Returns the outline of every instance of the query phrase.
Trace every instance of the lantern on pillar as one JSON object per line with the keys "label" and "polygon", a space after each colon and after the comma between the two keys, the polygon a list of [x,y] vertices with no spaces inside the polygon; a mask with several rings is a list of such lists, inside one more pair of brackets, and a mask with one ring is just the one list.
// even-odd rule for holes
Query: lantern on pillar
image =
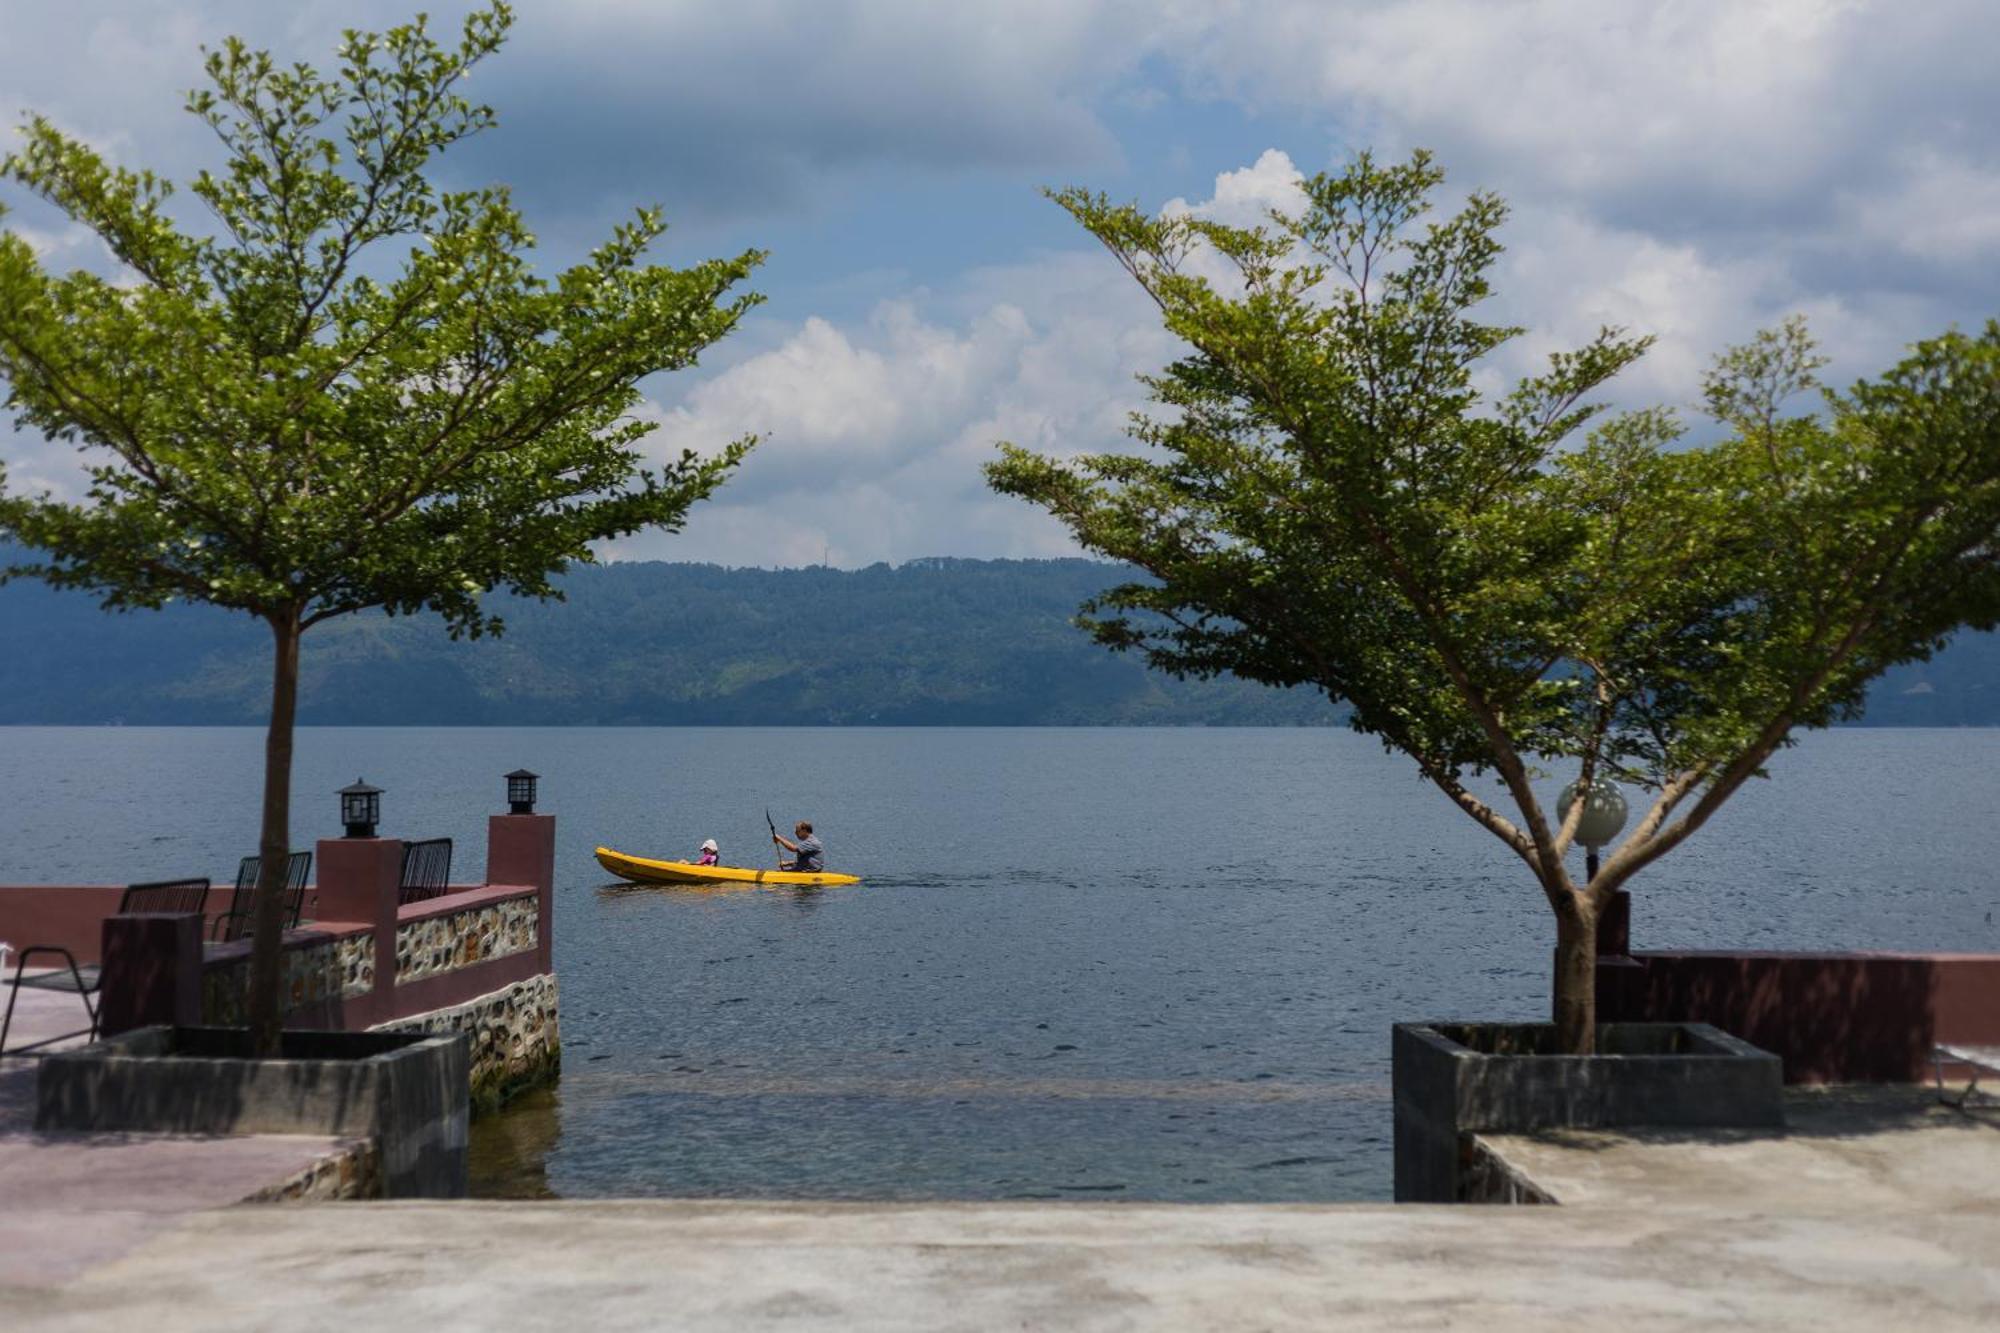
{"label": "lantern on pillar", "polygon": [[372,838],[376,836],[376,826],[379,820],[381,790],[357,778],[356,782],[337,791],[341,802],[341,817],[347,838]]}
{"label": "lantern on pillar", "polygon": [[505,775],[507,786],[507,798],[510,804],[510,813],[516,815],[532,814],[537,795],[538,774],[525,769],[518,769]]}

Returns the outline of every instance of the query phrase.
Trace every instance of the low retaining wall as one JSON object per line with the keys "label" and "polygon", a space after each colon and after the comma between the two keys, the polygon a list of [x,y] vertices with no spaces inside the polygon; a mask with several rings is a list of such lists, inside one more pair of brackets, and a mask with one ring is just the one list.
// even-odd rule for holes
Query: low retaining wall
{"label": "low retaining wall", "polygon": [[1474,1159],[1470,1144],[1477,1133],[1643,1125],[1692,1126],[1773,1126],[1783,1122],[1779,1061],[1731,1035],[1700,1024],[1603,1024],[1598,1029],[1596,1054],[1581,1057],[1558,1053],[1553,1024],[1457,1023],[1398,1023],[1392,1029],[1394,1196],[1398,1202],[1461,1202],[1495,1198],[1509,1187]]}
{"label": "low retaining wall", "polygon": [[404,908],[399,913],[395,939],[395,981],[398,986],[539,949],[539,903],[532,889],[513,890],[513,896],[496,899],[492,890],[472,890]]}
{"label": "low retaining wall", "polygon": [[[508,1006],[501,998],[534,979],[551,980],[546,993],[555,995],[551,977],[537,972],[541,934],[536,891],[531,888],[501,886],[472,888],[402,910],[395,923],[392,963],[385,972],[380,930],[363,923],[318,922],[285,935],[281,999],[286,1027],[352,1031],[395,1028],[402,1020],[462,1008]],[[246,1022],[251,945],[245,941],[207,948],[201,963],[201,1023],[238,1027]]]}
{"label": "low retaining wall", "polygon": [[[36,1130],[188,1134],[308,1134],[374,1141],[382,1192],[389,1197],[462,1197],[467,1187],[468,1043],[455,1034],[405,1034],[286,1032],[280,1059],[249,1059],[249,1033],[237,1028],[152,1026],[81,1048],[45,1057],[36,1075]],[[334,1182],[296,1181],[301,1191],[339,1186],[337,1167]]]}
{"label": "low retaining wall", "polygon": [[1914,1082],[1929,1078],[1931,1048],[1941,1042],[2000,1046],[2000,955],[1959,953],[1638,951],[1627,957],[1600,957],[1596,977],[1601,1022],[1691,1021],[1712,1024],[1782,1058],[1787,1083]]}
{"label": "low retaining wall", "polygon": [[[118,910],[125,891],[125,885],[0,885],[0,939],[19,950],[35,945],[67,948],[81,964],[97,963],[101,956],[103,921]],[[211,888],[208,896],[204,924],[229,910],[234,893],[233,883]],[[44,955],[33,961],[37,967],[62,966],[59,958]]]}
{"label": "low retaining wall", "polygon": [[[455,886],[436,897],[404,904],[399,886],[403,843],[383,838],[321,840],[315,855],[322,877],[312,899],[324,916],[284,935],[280,984],[284,1026],[291,1030],[463,1033],[468,1037],[473,1105],[484,1112],[518,1091],[556,1077],[560,1062],[558,992],[552,971],[554,819],[544,815],[505,815],[488,820],[488,884]],[[247,940],[207,946],[195,935],[193,914],[173,916],[118,915],[99,921],[102,937],[114,943],[104,977],[106,1035],[152,1025],[242,1027],[246,1022],[251,945]],[[88,890],[99,913],[115,908],[117,889]]]}
{"label": "low retaining wall", "polygon": [[[466,1034],[470,1040],[471,1102],[474,1114],[489,1113],[521,1090],[555,1079],[561,1067],[558,990],[554,974],[537,972],[541,938],[538,895],[530,888],[474,888],[399,909],[393,979],[379,973],[377,932],[365,925],[332,923],[286,936],[282,990],[287,1027]],[[201,1022],[237,1027],[245,1023],[250,947],[245,943],[211,950],[203,966]]]}
{"label": "low retaining wall", "polygon": [[560,1066],[559,996],[554,974],[540,974],[472,1001],[380,1025],[377,1030],[432,1033],[464,1032],[470,1039],[471,1108],[475,1116],[495,1110],[517,1093],[557,1078]]}
{"label": "low retaining wall", "polygon": [[[316,923],[313,927],[287,933],[283,946],[283,970],[280,984],[281,1004],[288,1026],[342,1028],[339,1018],[345,1001],[371,994],[374,989],[374,937],[368,926],[349,923]],[[202,980],[202,1023],[220,1026],[240,1026],[246,1024],[250,944],[242,942],[214,949],[204,961]]]}

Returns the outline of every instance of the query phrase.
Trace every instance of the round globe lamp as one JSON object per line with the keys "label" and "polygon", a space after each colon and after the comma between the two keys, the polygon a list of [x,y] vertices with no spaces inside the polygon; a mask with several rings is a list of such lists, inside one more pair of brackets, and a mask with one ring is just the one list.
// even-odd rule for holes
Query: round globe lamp
{"label": "round globe lamp", "polygon": [[[1583,806],[1573,839],[1586,848],[1587,879],[1594,880],[1598,871],[1600,849],[1614,840],[1623,829],[1629,814],[1628,806],[1618,785],[1605,778],[1596,778],[1582,794]],[[1578,799],[1580,783],[1572,782],[1562,790],[1557,803],[1558,817],[1567,822],[1572,807]]]}

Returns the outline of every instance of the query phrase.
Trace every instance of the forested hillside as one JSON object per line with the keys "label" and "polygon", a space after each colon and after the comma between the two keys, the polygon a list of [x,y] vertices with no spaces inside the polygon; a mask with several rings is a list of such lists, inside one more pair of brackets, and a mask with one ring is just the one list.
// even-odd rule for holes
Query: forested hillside
{"label": "forested hillside", "polygon": [[[1231,681],[1182,683],[1156,677],[1134,659],[1101,650],[1068,622],[1081,600],[1118,579],[1118,570],[1093,562],[926,560],[849,572],[820,568],[774,571],[653,563],[578,569],[565,580],[566,603],[501,602],[508,628],[500,639],[453,643],[434,620],[367,615],[329,623],[305,639],[301,718],[307,724],[1311,724],[1331,717],[1323,699]],[[198,607],[110,616],[83,597],[20,582],[0,589],[0,723],[248,723],[262,720],[269,689],[269,637],[259,624]]]}
{"label": "forested hillside", "polygon": [[[1052,725],[1105,724],[1313,725],[1340,720],[1321,697],[1233,681],[1177,682],[1149,673],[1137,659],[1103,651],[1069,623],[1080,601],[1120,578],[1117,568],[1082,560],[996,561],[937,559],[863,569],[770,571],[653,563],[579,569],[566,580],[567,603],[504,602],[508,631],[501,639],[452,643],[434,620],[361,616],[327,624],[306,637],[301,721],[311,724],[881,724]],[[0,587],[0,723],[232,724],[262,722],[268,696],[269,642],[260,624],[198,607],[113,616],[87,598],[23,582]],[[1931,663],[1897,671],[1877,689],[1867,722],[1905,725],[1986,725],[2000,720],[2000,641],[1970,636]]]}

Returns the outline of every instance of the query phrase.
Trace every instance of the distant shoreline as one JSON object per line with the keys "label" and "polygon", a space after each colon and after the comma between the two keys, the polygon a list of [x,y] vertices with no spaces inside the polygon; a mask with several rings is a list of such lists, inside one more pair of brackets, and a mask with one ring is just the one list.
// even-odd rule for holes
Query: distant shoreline
{"label": "distant shoreline", "polygon": [[[299,730],[582,730],[625,730],[844,731],[886,730],[1071,731],[1116,730],[1145,731],[1277,731],[1348,730],[1343,720],[1318,723],[1095,722],[1091,723],[990,723],[945,721],[920,723],[824,722],[743,723],[739,722],[428,722],[298,723]],[[265,730],[262,722],[182,722],[104,723],[0,721],[0,729],[125,730]],[[1859,721],[1832,724],[1817,731],[1955,731],[2000,729],[2000,723],[1921,724]],[[1797,735],[1814,734],[1802,729]]]}

